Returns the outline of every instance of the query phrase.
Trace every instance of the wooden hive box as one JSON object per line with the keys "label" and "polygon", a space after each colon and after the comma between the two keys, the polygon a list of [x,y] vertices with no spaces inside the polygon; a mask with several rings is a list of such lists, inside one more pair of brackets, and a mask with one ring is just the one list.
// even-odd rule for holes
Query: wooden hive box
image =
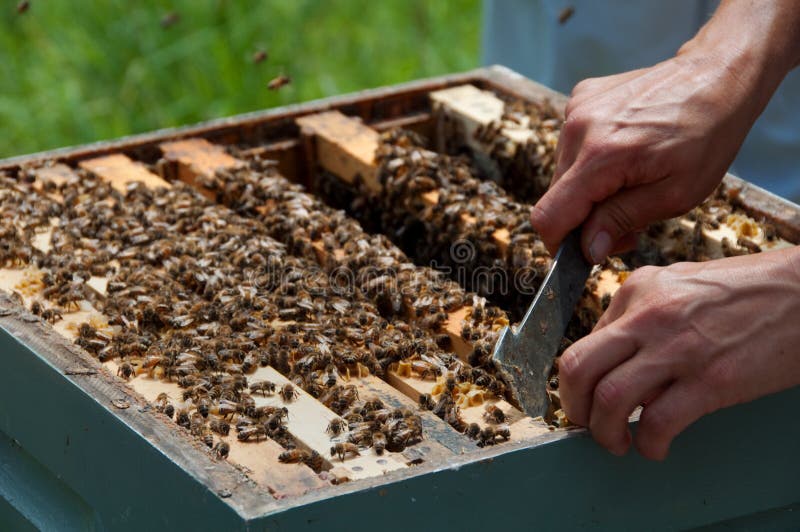
{"label": "wooden hive box", "polygon": [[[793,417],[800,403],[800,390],[793,390],[713,414],[699,421],[677,439],[666,463],[651,463],[634,454],[617,459],[596,446],[583,429],[555,429],[525,417],[501,398],[466,398],[461,410],[466,422],[481,423],[484,402],[501,406],[510,417],[511,441],[482,448],[429,412],[420,412],[425,439],[403,450],[340,460],[327,455],[321,472],[276,460],[284,449],[271,440],[252,445],[228,436],[232,454],[222,461],[172,421],[154,411],[154,400],[160,392],[181,395],[177,385],[140,375],[128,381],[117,377],[118,364],[99,362],[74,345],[77,326],[98,312],[85,300],[52,327],[25,310],[8,293],[27,281],[20,267],[0,270],[0,348],[5,368],[0,374],[0,476],[0,522],[10,527],[126,529],[191,527],[233,529],[432,529],[436,527],[586,527],[685,528],[734,520],[738,524],[788,523],[800,500],[796,487],[800,469],[795,459],[800,433]],[[476,142],[475,129],[502,122],[502,102],[498,96],[563,106],[565,98],[502,67],[493,67],[117,140],[2,160],[0,172],[17,178],[26,172],[45,185],[91,174],[123,194],[129,182],[138,181],[153,190],[166,190],[182,180],[214,200],[221,196],[204,186],[218,169],[234,170],[247,166],[248,158],[272,159],[279,174],[315,192],[320,169],[346,182],[360,182],[370,190],[380,191],[374,154],[380,132],[401,126],[434,139],[443,150],[450,141],[467,150],[491,178],[512,170],[487,142]],[[724,185],[735,191],[743,214],[733,222],[766,221],[778,234],[769,240],[756,230],[747,236],[764,250],[800,241],[800,208],[729,174]],[[391,408],[414,408],[419,394],[432,391],[436,384],[403,364],[391,366],[384,379],[365,374],[357,364],[349,380],[363,396],[378,397]],[[288,430],[301,449],[325,453],[332,441],[323,428],[337,415],[302,389],[297,398],[285,404],[275,397],[256,397],[258,406],[288,406]],[[460,332],[475,303],[450,311],[443,329],[454,356],[466,359],[473,346]],[[736,227],[725,225],[719,230],[703,230],[704,251],[713,259],[735,244]],[[346,259],[349,247],[331,247],[322,239],[313,242],[309,260],[331,268]],[[529,137],[523,125],[503,124],[498,130],[511,159]],[[597,289],[586,297],[597,303],[618,286],[617,271],[599,271]],[[267,365],[248,376],[285,384],[286,376]],[[94,274],[87,282],[97,299],[108,296],[108,279]],[[512,237],[500,227],[489,236],[499,253],[505,253]],[[436,205],[441,199],[437,190],[421,196],[421,207]],[[691,221],[676,219],[669,228],[691,233]],[[404,316],[413,327],[423,327],[421,316]],[[469,226],[477,221],[464,215],[457,223]],[[43,236],[33,244],[44,249],[49,245]],[[671,241],[681,254],[686,243]]]}

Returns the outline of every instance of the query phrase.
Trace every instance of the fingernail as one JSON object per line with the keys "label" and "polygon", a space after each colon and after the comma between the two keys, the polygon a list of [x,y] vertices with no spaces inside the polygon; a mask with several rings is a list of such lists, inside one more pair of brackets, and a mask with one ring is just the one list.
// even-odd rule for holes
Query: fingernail
{"label": "fingernail", "polygon": [[610,254],[612,242],[611,237],[607,231],[599,231],[594,237],[589,246],[589,252],[593,262],[597,264],[601,263]]}
{"label": "fingernail", "polygon": [[620,457],[625,455],[628,451],[632,442],[632,437],[630,431],[626,431],[623,441],[618,444],[613,446],[608,449],[614,455]]}
{"label": "fingernail", "polygon": [[539,220],[538,210],[534,205],[530,210],[530,215],[531,225],[535,228],[537,227]]}
{"label": "fingernail", "polygon": [[620,457],[624,456],[626,453],[627,449],[626,449],[622,447],[617,447],[613,448],[609,448],[609,452],[615,456]]}

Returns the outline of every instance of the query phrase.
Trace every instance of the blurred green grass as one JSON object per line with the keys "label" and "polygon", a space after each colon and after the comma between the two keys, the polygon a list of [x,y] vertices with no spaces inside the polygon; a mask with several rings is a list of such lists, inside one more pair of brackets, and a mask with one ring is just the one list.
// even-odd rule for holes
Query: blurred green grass
{"label": "blurred green grass", "polygon": [[[242,0],[187,0],[130,2],[121,0],[33,0],[27,13],[17,14],[15,1],[4,2],[0,12],[0,158],[168,127],[428,76],[469,69],[478,65],[480,1],[373,0],[343,1],[303,0],[268,1]],[[268,81],[281,73],[292,77],[293,82],[278,92],[267,90]],[[179,15],[179,21],[166,29],[161,25],[162,18],[173,11]],[[253,64],[252,55],[262,47],[270,56],[260,64]]]}

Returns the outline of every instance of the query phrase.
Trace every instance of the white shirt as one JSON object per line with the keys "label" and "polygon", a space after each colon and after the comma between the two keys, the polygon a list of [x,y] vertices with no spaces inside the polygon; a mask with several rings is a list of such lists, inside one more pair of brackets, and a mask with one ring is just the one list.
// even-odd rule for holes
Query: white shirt
{"label": "white shirt", "polygon": [[[673,56],[682,45],[696,34],[716,8],[717,2],[712,0],[653,1],[607,0],[484,0],[483,60],[485,64],[503,64],[549,87],[568,94],[576,83],[585,78],[609,75],[649,66]],[[783,81],[766,109],[750,131],[731,169],[733,173],[789,199],[800,200],[800,72],[797,68]],[[574,14],[563,24],[558,23],[559,14],[568,6],[574,7]]]}

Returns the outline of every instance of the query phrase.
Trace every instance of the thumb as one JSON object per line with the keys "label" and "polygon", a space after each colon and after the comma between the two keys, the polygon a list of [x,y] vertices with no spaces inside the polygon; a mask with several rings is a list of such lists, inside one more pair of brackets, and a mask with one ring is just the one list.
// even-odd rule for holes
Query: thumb
{"label": "thumb", "polygon": [[621,190],[595,206],[584,224],[582,232],[582,245],[585,256],[596,264],[603,262],[609,254],[630,245],[631,234],[644,228],[652,222],[683,214],[683,209],[666,198],[675,198],[675,193],[669,190],[670,183],[663,180],[654,183]]}

